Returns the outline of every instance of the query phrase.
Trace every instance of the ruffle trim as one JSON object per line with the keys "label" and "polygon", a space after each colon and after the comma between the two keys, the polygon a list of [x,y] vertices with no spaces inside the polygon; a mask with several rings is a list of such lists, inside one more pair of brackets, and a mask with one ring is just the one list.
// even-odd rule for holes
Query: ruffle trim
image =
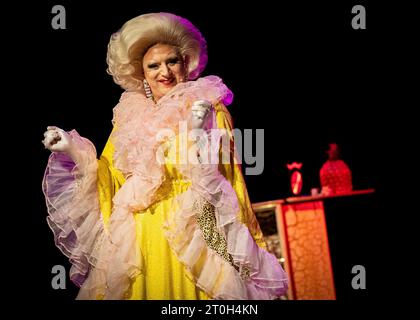
{"label": "ruffle trim", "polygon": [[69,132],[78,149],[80,156],[80,164],[76,165],[69,156],[63,153],[54,152],[50,155],[42,184],[43,192],[45,196],[48,213],[47,222],[53,232],[56,246],[67,256],[72,264],[70,278],[76,285],[81,286],[86,279],[90,266],[96,264],[95,254],[102,241],[104,230],[98,203],[96,182],[97,170],[96,152],[95,148],[88,140],[80,137],[75,130]]}
{"label": "ruffle trim", "polygon": [[[275,256],[260,248],[255,242],[247,227],[240,222],[238,217],[239,207],[236,194],[229,182],[218,172],[217,165],[207,164],[199,164],[183,168],[183,174],[192,181],[191,188],[176,198],[178,209],[164,225],[165,234],[173,251],[189,271],[197,285],[214,299],[263,300],[271,300],[279,297],[287,291],[288,281],[287,276]],[[233,259],[232,264],[208,246],[204,239],[203,232],[198,225],[196,203],[202,203],[204,200],[213,206],[217,230],[225,239],[228,253]]]}
{"label": "ruffle trim", "polygon": [[179,132],[179,125],[184,121],[190,124],[192,102],[203,98],[214,104],[223,101],[227,104],[231,103],[233,96],[231,92],[223,83],[221,79],[215,76],[208,76],[197,80],[178,84],[155,105],[142,94],[134,92],[125,92],[122,96],[120,102],[114,109],[114,117],[113,121],[115,129],[111,137],[115,147],[114,160],[115,167],[123,173],[127,179],[126,182],[116,195],[115,200],[120,206],[124,206],[133,212],[142,210],[159,200],[155,198],[156,191],[164,181],[164,173],[162,165],[157,159],[159,146],[166,141],[157,139],[163,132],[163,128],[167,133],[169,129],[176,136]]}
{"label": "ruffle trim", "polygon": [[132,279],[139,274],[142,265],[139,250],[135,248],[135,223],[133,215],[123,208],[116,207],[110,219],[108,231],[105,229],[99,204],[97,186],[97,166],[96,151],[92,143],[88,140],[79,136],[77,132],[74,130],[69,133],[79,153],[77,166],[67,154],[54,152],[50,156],[43,180],[43,190],[46,200],[48,214],[47,221],[53,232],[56,246],[67,256],[72,264],[70,275],[71,280],[80,287],[77,299],[121,299],[130,287]]}

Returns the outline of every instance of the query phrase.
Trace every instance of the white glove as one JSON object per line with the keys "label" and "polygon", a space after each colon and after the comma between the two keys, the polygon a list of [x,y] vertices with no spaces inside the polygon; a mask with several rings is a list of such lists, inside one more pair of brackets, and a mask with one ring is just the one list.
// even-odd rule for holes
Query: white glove
{"label": "white glove", "polygon": [[80,161],[79,153],[76,148],[71,136],[65,131],[55,126],[48,126],[47,130],[44,134],[44,140],[42,140],[43,145],[44,143],[45,148],[53,152],[61,152],[66,154],[76,163]]}
{"label": "white glove", "polygon": [[68,153],[72,146],[72,139],[68,133],[61,129],[57,127],[53,126],[47,126],[47,130],[44,134],[44,140],[42,140],[43,145],[44,143],[45,148],[53,152],[59,152]]}
{"label": "white glove", "polygon": [[212,105],[209,101],[205,100],[198,100],[193,103],[192,108],[192,114],[191,125],[192,129],[199,129],[204,128],[207,123],[209,116],[211,113]]}

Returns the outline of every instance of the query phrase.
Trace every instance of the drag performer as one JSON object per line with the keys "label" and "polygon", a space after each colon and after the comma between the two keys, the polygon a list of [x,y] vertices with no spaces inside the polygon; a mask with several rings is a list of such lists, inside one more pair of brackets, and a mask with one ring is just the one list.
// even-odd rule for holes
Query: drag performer
{"label": "drag performer", "polygon": [[80,287],[77,299],[276,299],[287,291],[287,276],[275,257],[267,252],[260,228],[252,209],[234,147],[231,117],[226,107],[232,102],[233,94],[217,76],[199,77],[207,62],[206,42],[199,31],[189,21],[169,13],[150,13],[133,18],[111,37],[107,54],[108,72],[125,91],[114,109],[113,130],[98,161],[94,145],[74,130],[67,132],[55,126],[48,127],[43,140],[45,147],[51,151],[43,182],[43,188],[48,210],[48,223],[54,234],[56,246],[69,258],[72,265],[70,273],[72,281]]}

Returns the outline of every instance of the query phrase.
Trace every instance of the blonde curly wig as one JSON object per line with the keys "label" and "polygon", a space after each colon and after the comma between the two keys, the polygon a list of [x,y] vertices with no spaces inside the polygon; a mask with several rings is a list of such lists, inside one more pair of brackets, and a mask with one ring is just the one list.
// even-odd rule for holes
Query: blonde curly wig
{"label": "blonde curly wig", "polygon": [[144,80],[142,60],[144,55],[150,47],[158,43],[172,45],[177,47],[185,62],[187,69],[188,79],[193,80],[197,78],[204,69],[207,63],[207,45],[199,30],[187,20],[174,14],[160,12],[162,13],[151,13],[138,16],[126,22],[120,30],[112,35],[108,45],[107,58],[107,62],[108,66],[107,71],[113,78],[116,83],[126,90],[133,91],[143,91],[143,78]]}

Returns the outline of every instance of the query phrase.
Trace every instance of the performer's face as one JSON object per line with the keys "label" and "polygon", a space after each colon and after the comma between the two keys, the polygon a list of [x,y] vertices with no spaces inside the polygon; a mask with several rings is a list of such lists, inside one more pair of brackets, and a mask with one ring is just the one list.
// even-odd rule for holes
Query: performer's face
{"label": "performer's face", "polygon": [[156,102],[162,97],[176,85],[176,84],[185,80],[186,73],[183,59],[176,47],[164,44],[156,44],[148,49],[143,58],[143,69],[145,78],[149,84]]}

